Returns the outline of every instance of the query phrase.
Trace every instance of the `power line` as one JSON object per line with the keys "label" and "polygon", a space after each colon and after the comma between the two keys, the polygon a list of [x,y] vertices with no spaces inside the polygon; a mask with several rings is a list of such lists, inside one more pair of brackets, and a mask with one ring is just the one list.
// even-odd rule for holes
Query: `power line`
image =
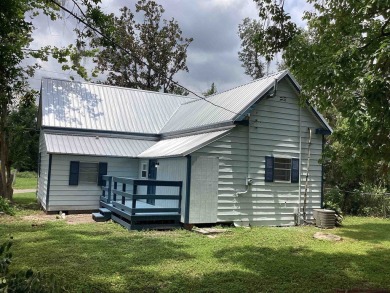
{"label": "power line", "polygon": [[[58,3],[54,0],[49,0],[54,4],[71,15],[77,20],[82,23],[89,28],[102,37],[106,40],[113,44],[117,47],[122,50],[133,58],[139,60],[137,61],[141,63],[147,67],[151,68],[158,73],[163,74],[161,71],[148,64],[130,51],[119,44],[85,21],[77,15],[62,5]],[[199,98],[212,105],[234,114],[237,115],[241,115],[241,113],[238,113],[224,107],[216,104],[201,96],[197,94],[193,91],[183,86],[174,80],[170,77],[166,78],[175,85],[194,95]],[[85,15],[82,11],[79,5],[73,1],[72,1],[78,8],[85,17]]]}

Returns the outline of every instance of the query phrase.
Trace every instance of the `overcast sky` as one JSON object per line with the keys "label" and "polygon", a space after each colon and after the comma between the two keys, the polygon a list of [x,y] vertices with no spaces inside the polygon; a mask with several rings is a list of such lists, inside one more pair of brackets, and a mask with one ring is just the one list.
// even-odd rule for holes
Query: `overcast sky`
{"label": "overcast sky", "polygon": [[[183,32],[183,37],[190,37],[194,39],[187,51],[187,65],[190,72],[177,74],[175,78],[179,83],[196,92],[201,93],[210,87],[211,83],[215,82],[218,91],[226,90],[250,81],[250,77],[245,75],[237,54],[240,49],[240,40],[238,36],[238,26],[245,17],[257,18],[257,11],[255,3],[250,0],[161,0],[156,1],[163,6],[165,10],[163,18],[167,19],[176,18]],[[63,19],[55,22],[50,21],[47,16],[40,16],[33,22],[37,28],[33,35],[34,41],[30,47],[37,48],[46,45],[65,46],[74,42],[74,35],[73,30],[78,23],[65,13]],[[39,88],[41,77],[45,76],[65,79],[69,79],[69,73],[63,72],[55,62],[42,63],[43,68],[37,72],[36,76],[31,81],[34,88]],[[304,10],[311,9],[304,0],[285,0],[285,9],[290,13],[293,20],[304,26],[301,19]],[[121,7],[126,6],[134,10],[135,0],[102,0],[102,8],[107,12],[118,13]],[[271,67],[271,71],[276,70]]]}

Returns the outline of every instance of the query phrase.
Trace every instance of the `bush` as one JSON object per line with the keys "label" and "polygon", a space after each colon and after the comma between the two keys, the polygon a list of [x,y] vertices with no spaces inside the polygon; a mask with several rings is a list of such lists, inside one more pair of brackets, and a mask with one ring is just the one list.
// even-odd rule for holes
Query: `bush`
{"label": "bush", "polygon": [[37,178],[37,173],[32,171],[26,171],[24,172],[19,172],[16,174],[16,178]]}
{"label": "bush", "polygon": [[386,217],[390,215],[390,196],[386,192],[387,189],[372,185],[362,185],[360,188],[352,191],[344,191],[337,188],[332,188],[325,194],[324,207],[326,208],[333,209],[339,212],[341,211],[346,214],[365,216]]}
{"label": "bush", "polygon": [[15,214],[15,210],[14,209],[11,205],[9,201],[1,197],[0,198],[0,212],[2,212],[9,215],[13,215]]}
{"label": "bush", "polygon": [[53,276],[48,277],[38,272],[36,273],[29,269],[26,271],[19,272],[15,274],[9,274],[9,267],[11,263],[12,255],[10,251],[12,245],[12,241],[8,241],[1,245],[0,246],[0,293],[15,292],[44,293],[48,293],[67,292],[64,288],[59,285]]}

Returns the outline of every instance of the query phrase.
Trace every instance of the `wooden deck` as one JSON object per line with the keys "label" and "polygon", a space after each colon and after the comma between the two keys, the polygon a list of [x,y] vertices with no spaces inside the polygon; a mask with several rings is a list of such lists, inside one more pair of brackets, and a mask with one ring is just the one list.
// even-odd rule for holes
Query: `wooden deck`
{"label": "wooden deck", "polygon": [[[102,177],[106,185],[102,187],[102,195],[100,199],[100,206],[107,209],[111,212],[111,219],[130,230],[157,229],[170,229],[180,226],[181,208],[182,181],[168,181],[156,180],[136,179],[120,177],[115,177],[106,175]],[[176,189],[177,194],[138,194],[139,186],[157,186],[172,187]],[[146,202],[147,199],[157,201],[154,205]],[[159,199],[164,204],[157,204]],[[174,205],[177,207],[172,207]]]}

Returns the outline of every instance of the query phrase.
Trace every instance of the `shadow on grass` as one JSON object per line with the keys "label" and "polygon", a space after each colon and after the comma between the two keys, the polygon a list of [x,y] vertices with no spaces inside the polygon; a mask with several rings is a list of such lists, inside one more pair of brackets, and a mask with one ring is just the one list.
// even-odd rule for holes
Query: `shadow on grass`
{"label": "shadow on grass", "polygon": [[[263,290],[275,292],[328,292],[338,288],[351,288],[355,287],[364,288],[381,288],[385,282],[387,287],[390,288],[390,281],[387,279],[390,274],[390,249],[384,249],[380,251],[371,251],[367,254],[361,255],[346,253],[321,253],[302,247],[298,248],[294,247],[275,249],[264,247],[245,246],[238,248],[233,251],[228,249],[221,249],[214,254],[221,262],[238,264],[257,277],[258,290]],[[253,278],[252,282],[256,282]]]}
{"label": "shadow on grass", "polygon": [[[27,226],[17,231],[23,233],[15,237],[15,248],[20,247],[15,256],[15,263],[21,263],[24,268],[31,267],[62,277],[68,285],[71,292],[257,292],[331,292],[338,288],[390,288],[390,249],[372,250],[361,254],[333,252],[327,253],[325,248],[320,252],[301,246],[296,247],[285,245],[275,248],[267,247],[263,245],[240,245],[239,238],[230,239],[227,243],[225,239],[209,239],[185,232],[168,232],[164,235],[140,232],[128,232],[113,224],[70,226],[72,225],[47,223],[45,226],[33,228]],[[199,257],[201,249],[206,250],[208,257]],[[87,230],[93,227],[93,231]]]}
{"label": "shadow on grass", "polygon": [[346,226],[349,229],[340,229],[338,232],[339,236],[346,237],[353,239],[361,241],[365,241],[373,243],[379,243],[385,241],[390,241],[390,220],[384,223],[366,223],[351,225]]}

